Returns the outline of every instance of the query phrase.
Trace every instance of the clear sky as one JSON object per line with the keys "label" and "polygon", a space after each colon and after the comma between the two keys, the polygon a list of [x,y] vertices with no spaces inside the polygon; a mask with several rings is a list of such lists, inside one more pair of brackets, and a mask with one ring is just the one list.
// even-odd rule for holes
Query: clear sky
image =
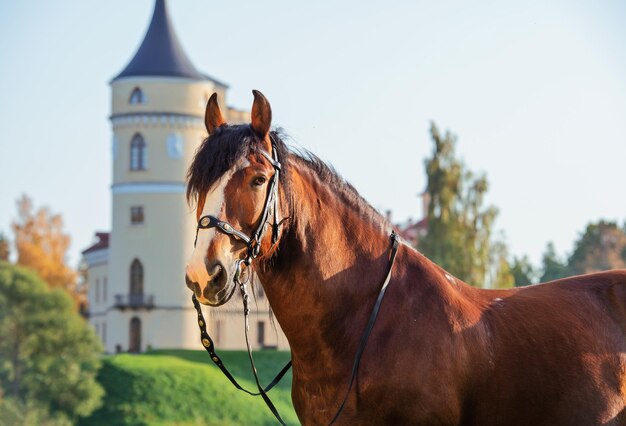
{"label": "clear sky", "polygon": [[[379,210],[392,209],[395,222],[422,216],[418,193],[425,188],[423,162],[433,148],[428,133],[430,119],[459,135],[458,152],[471,169],[486,172],[490,184],[489,201],[501,210],[496,226],[503,230],[513,255],[527,254],[537,264],[547,241],[554,241],[559,252],[566,253],[587,222],[604,218],[624,222],[626,211],[626,1],[310,1],[231,1],[169,0],[169,7],[180,41],[197,68],[231,85],[229,104],[242,108],[251,107],[251,89],[260,89],[272,102],[275,124],[283,126],[297,145],[311,150],[330,162]],[[81,250],[90,243],[94,231],[110,229],[111,136],[109,80],[126,65],[141,41],[152,13],[153,0],[111,0],[104,2],[57,0],[0,1],[0,230],[10,235],[10,223],[16,214],[15,201],[23,192],[62,215],[73,240],[69,261],[76,265]]]}

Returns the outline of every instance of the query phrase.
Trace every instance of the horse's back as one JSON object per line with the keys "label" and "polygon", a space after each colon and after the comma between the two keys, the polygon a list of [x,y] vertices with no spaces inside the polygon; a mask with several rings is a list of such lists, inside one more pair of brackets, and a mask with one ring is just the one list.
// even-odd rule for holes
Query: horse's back
{"label": "horse's back", "polygon": [[[596,336],[600,339],[604,337],[612,337],[612,340],[622,343],[626,342],[626,270],[612,270],[565,278],[534,286],[527,287],[528,293],[537,290],[538,297],[543,297],[554,306],[554,314],[563,314],[571,318],[575,324],[577,318],[583,321],[586,329],[593,328],[599,328],[606,331]],[[610,336],[606,332],[610,330],[614,333]]]}
{"label": "horse's back", "polygon": [[492,334],[490,347],[487,356],[492,367],[489,376],[475,379],[484,401],[489,400],[490,405],[478,403],[476,414],[480,424],[570,424],[575,425],[626,424],[622,414],[626,400],[626,270],[620,270],[573,277],[519,289],[505,293],[485,310],[484,319]]}

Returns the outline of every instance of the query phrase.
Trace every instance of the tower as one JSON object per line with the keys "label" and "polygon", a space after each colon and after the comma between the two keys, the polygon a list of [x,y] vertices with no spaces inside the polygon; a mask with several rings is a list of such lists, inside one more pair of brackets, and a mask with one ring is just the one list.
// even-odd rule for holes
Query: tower
{"label": "tower", "polygon": [[[207,136],[204,124],[204,111],[208,98],[215,92],[229,123],[250,122],[250,113],[226,107],[227,85],[198,71],[186,55],[177,38],[164,0],[156,0],[151,21],[140,47],[125,68],[111,80],[112,99],[110,120],[112,125],[112,228],[110,233],[95,233],[100,240],[83,252],[88,278],[89,318],[108,353],[124,351],[139,352],[151,348],[199,348],[196,314],[190,300],[191,293],[184,284],[184,266],[193,248],[196,226],[195,214],[185,200],[185,174],[197,147]],[[219,320],[209,315],[207,325],[217,344],[224,348],[244,349],[243,324],[238,305],[224,308]],[[251,331],[257,347],[272,346],[286,347],[286,341],[277,330],[275,338],[265,332],[269,307],[262,299],[252,319],[256,324]]]}
{"label": "tower", "polygon": [[[143,41],[131,61],[111,82],[112,95],[111,120],[113,133],[112,226],[109,249],[109,291],[113,296],[116,309],[107,314],[109,345],[121,345],[123,350],[140,351],[158,341],[161,347],[198,347],[194,313],[189,308],[189,292],[181,283],[181,274],[193,244],[195,221],[185,199],[185,172],[195,150],[206,136],[203,120],[206,99],[216,91],[223,103],[227,86],[197,71],[181,47],[169,17],[165,0],[156,0],[153,16]],[[106,347],[111,352],[116,348]]]}

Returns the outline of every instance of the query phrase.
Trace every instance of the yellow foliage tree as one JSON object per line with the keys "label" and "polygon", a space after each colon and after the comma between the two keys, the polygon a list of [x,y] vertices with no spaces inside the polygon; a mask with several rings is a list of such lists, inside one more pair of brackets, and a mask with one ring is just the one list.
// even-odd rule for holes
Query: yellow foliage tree
{"label": "yellow foliage tree", "polygon": [[72,295],[74,299],[78,301],[78,294],[76,290],[77,273],[66,264],[66,254],[70,244],[70,238],[63,230],[63,221],[60,214],[52,214],[47,207],[40,208],[35,212],[32,200],[28,196],[24,195],[17,201],[18,219],[11,224],[15,235],[15,245],[17,256],[17,264],[28,268],[37,272],[44,281],[52,288],[62,288]]}

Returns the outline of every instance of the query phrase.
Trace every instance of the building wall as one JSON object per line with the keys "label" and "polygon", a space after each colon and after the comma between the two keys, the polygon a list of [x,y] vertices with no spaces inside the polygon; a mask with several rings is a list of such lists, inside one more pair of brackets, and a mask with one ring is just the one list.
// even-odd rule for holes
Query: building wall
{"label": "building wall", "polygon": [[[245,327],[242,300],[237,289],[231,300],[223,306],[215,308],[204,308],[205,317],[209,313],[210,318],[207,330],[213,339],[218,349],[246,349],[245,335],[244,331]],[[282,350],[288,350],[289,346],[280,326],[271,313],[266,298],[255,291],[251,299],[249,322],[249,341],[253,349],[270,348],[276,348]],[[259,322],[263,323],[263,342],[261,343],[259,337]]]}
{"label": "building wall", "polygon": [[84,256],[88,266],[87,273],[87,286],[88,290],[87,295],[90,315],[89,320],[96,333],[100,338],[104,346],[108,339],[109,327],[104,316],[107,309],[112,303],[113,296],[112,296],[109,282],[108,255],[108,249],[104,249],[89,253]]}
{"label": "building wall", "polygon": [[[216,90],[224,112],[231,123],[249,122],[249,112],[226,108],[225,88],[210,81],[198,81],[178,78],[133,77],[116,80],[112,84],[112,107],[111,118],[113,133],[112,226],[108,248],[99,262],[88,262],[90,320],[109,353],[128,350],[130,342],[130,324],[134,317],[141,321],[141,350],[164,348],[201,349],[195,311],[191,302],[191,294],[184,282],[185,264],[192,251],[196,227],[195,213],[185,200],[185,174],[197,148],[207,135],[204,125],[204,110],[208,97]],[[236,297],[221,309],[204,308],[208,328],[219,349],[245,349],[244,324],[240,297]],[[250,340],[253,348],[268,347],[289,348],[279,326],[271,325],[268,302],[261,296],[253,307],[250,320]],[[116,296],[128,297],[130,290],[130,268],[135,258],[143,265],[143,293],[153,301],[153,305],[136,308],[116,306]],[[136,134],[141,134],[146,145],[147,163],[145,170],[130,170],[131,141]],[[143,207],[143,224],[131,223],[131,207]],[[144,103],[132,104],[130,98],[134,88],[140,88],[144,97]],[[107,296],[103,297],[102,283],[106,276]],[[263,342],[259,340],[259,323],[263,323]]]}

